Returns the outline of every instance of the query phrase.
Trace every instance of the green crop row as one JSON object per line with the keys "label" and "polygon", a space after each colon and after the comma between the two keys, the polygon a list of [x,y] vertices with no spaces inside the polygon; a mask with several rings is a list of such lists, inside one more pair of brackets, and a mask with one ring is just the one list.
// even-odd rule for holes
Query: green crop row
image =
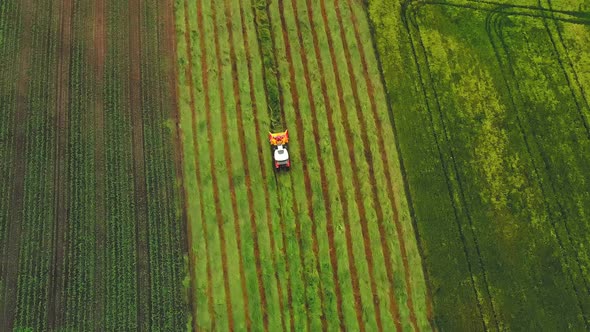
{"label": "green crop row", "polygon": [[36,7],[31,34],[31,43],[30,76],[36,78],[29,81],[27,92],[27,110],[23,125],[26,129],[26,140],[24,153],[21,158],[25,158],[23,209],[19,215],[13,217],[21,221],[17,227],[21,228],[18,275],[16,307],[14,326],[18,328],[29,328],[41,330],[46,328],[48,309],[48,298],[52,256],[53,236],[54,204],[52,193],[54,188],[55,141],[56,88],[52,83],[56,73],[57,55],[57,18],[45,14],[55,9],[53,4],[47,3]]}

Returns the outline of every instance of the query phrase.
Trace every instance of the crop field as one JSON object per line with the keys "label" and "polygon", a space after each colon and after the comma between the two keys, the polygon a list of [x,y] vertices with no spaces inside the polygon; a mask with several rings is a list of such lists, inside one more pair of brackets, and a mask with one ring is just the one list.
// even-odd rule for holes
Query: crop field
{"label": "crop field", "polygon": [[[191,1],[177,1],[176,12],[179,93],[184,164],[183,173],[189,225],[192,325],[199,330],[313,331],[338,329],[359,331],[428,330],[430,313],[423,271],[405,194],[385,95],[372,43],[363,42],[371,38],[367,17],[362,5],[357,1],[294,0],[266,2],[245,0]],[[282,131],[287,128],[290,134],[290,150],[293,166],[289,173],[274,173],[267,136],[269,131]]]}
{"label": "crop field", "polygon": [[590,2],[543,0],[489,2],[452,0],[431,2],[387,0],[371,0],[369,4],[369,13],[381,62],[408,185],[408,195],[415,220],[431,294],[436,325],[443,330],[454,330],[458,327],[467,330],[588,330],[590,317],[590,262],[588,246],[590,238],[590,109],[588,105],[590,84]]}
{"label": "crop field", "polygon": [[[590,330],[590,0],[53,0],[4,0],[0,2],[0,286],[0,331],[387,331]],[[289,131],[290,171],[275,172],[268,132]]]}
{"label": "crop field", "polygon": [[183,281],[187,273],[185,230],[182,213],[180,189],[176,182],[180,151],[176,147],[173,120],[176,110],[174,67],[174,19],[172,2],[155,0],[62,0],[56,1],[9,0],[0,2],[0,103],[2,110],[0,122],[0,243],[0,331],[34,331],[57,330],[80,331],[112,331],[164,329],[177,331],[187,328],[187,300]]}

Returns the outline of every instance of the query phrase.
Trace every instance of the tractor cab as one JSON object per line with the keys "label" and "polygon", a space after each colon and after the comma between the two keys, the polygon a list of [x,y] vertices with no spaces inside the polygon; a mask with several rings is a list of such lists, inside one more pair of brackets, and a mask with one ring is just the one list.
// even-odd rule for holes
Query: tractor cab
{"label": "tractor cab", "polygon": [[269,133],[269,140],[273,157],[273,165],[275,170],[279,170],[284,169],[289,171],[291,164],[288,151],[288,133],[286,130],[285,132],[273,133]]}

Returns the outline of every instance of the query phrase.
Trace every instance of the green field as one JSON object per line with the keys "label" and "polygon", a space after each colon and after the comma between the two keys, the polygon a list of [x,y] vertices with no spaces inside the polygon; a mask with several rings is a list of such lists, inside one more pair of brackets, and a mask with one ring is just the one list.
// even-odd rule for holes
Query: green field
{"label": "green field", "polygon": [[[590,331],[590,0],[18,0],[0,0],[0,305],[0,331],[492,331]],[[267,133],[289,130],[290,171],[275,171]]]}
{"label": "green field", "polygon": [[[588,106],[590,17],[587,2],[561,1],[504,1],[508,6],[467,1],[432,2],[370,1],[369,10],[392,108],[411,199],[434,305],[435,320],[440,329],[454,330],[459,327],[471,330],[487,329],[534,330],[584,330],[589,328],[590,296],[588,285],[590,262],[588,255],[590,198],[590,110]],[[402,15],[391,15],[392,10]]]}
{"label": "green field", "polygon": [[[357,42],[371,38],[368,22],[362,6],[351,1],[336,2],[299,0],[253,4],[246,0],[226,0],[211,4],[201,1],[186,1],[177,6],[177,22],[181,112],[185,164],[184,171],[191,235],[193,292],[195,300],[193,323],[197,329],[310,330],[366,330],[429,329],[425,283],[407,203],[385,97],[372,44]],[[268,131],[288,129],[291,137],[290,152],[294,165],[289,173],[273,174],[270,151],[266,138]]]}

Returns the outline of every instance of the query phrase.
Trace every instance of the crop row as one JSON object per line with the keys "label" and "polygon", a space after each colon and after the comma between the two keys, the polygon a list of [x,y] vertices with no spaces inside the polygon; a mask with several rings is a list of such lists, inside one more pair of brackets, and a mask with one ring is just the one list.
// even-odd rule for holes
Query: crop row
{"label": "crop row", "polygon": [[[231,26],[232,35],[214,25],[224,26],[229,14],[236,17],[240,8],[248,8],[241,2],[229,5],[233,12],[222,4],[209,8],[188,2],[177,8],[178,29],[186,36],[179,44],[181,94],[185,156],[185,174],[189,195],[189,214],[193,229],[193,247],[198,265],[194,267],[197,297],[197,316],[192,318],[199,328],[210,328],[215,316],[215,328],[240,327],[249,324],[268,324],[267,329],[308,327],[314,329],[329,324],[347,326],[376,326],[373,304],[377,295],[385,307],[377,309],[387,313],[388,290],[384,259],[393,261],[401,272],[404,268],[397,252],[392,207],[385,198],[374,198],[376,202],[359,200],[358,197],[372,195],[371,186],[363,185],[356,197],[346,194],[356,192],[349,175],[353,173],[344,128],[335,130],[342,143],[333,145],[338,155],[343,154],[341,165],[326,161],[326,171],[319,171],[319,157],[300,158],[304,149],[315,155],[332,155],[330,142],[310,138],[329,137],[330,133],[322,114],[311,110],[310,99],[318,109],[324,100],[318,76],[310,74],[319,72],[314,61],[306,71],[301,68],[301,51],[312,52],[309,28],[304,29],[292,22],[292,26],[304,31],[304,44],[300,46],[298,35],[289,36],[289,54],[281,36],[282,20],[290,21],[294,16],[294,12],[311,5],[302,1],[289,3],[280,8],[271,3],[268,12],[278,59],[278,68],[264,68],[258,51],[255,27],[250,24]],[[272,181],[265,141],[257,138],[272,125],[265,107],[266,96],[256,86],[264,86],[265,72],[280,72],[286,118],[295,145],[291,148],[295,163],[291,175],[279,176],[276,182]],[[364,108],[358,115],[371,120],[362,129],[338,109],[334,123],[350,122],[351,135],[360,135],[364,129],[375,139],[378,135],[368,104],[366,86],[360,82],[356,97]],[[349,67],[344,60],[326,52],[316,56],[329,68],[331,62],[322,57],[330,55],[336,61],[330,75],[339,75]],[[383,257],[377,223],[388,224],[387,244],[396,257]],[[358,310],[372,312],[365,318],[370,322],[355,322],[355,300],[351,283],[356,283],[362,304]],[[342,103],[353,94],[348,91],[341,95],[331,87],[327,96],[334,105]],[[405,304],[403,276],[398,276],[395,282],[397,301]],[[363,245],[364,240],[352,241],[352,234],[363,234],[360,221],[371,217],[367,223],[367,246]],[[367,247],[373,252],[371,267],[376,271],[372,289],[368,277]],[[376,169],[377,177],[383,177],[383,169],[376,165],[370,165],[362,157],[361,172],[369,173],[369,166]],[[239,11],[251,23],[264,9]],[[244,154],[235,143],[226,147],[223,140],[238,142],[245,140],[259,144],[246,144]],[[265,300],[270,322],[261,319],[258,306]],[[346,183],[338,189],[337,180],[327,174],[345,173]],[[373,203],[383,206],[384,220],[376,220]],[[359,270],[362,280],[351,281],[350,266]],[[352,30],[341,30],[348,33],[346,48],[356,42]],[[313,24],[325,24],[316,7]],[[393,317],[384,313],[385,327],[393,327]],[[410,309],[403,309],[404,324],[410,324]],[[337,29],[329,35],[340,43],[342,36]],[[344,301],[336,299],[336,283],[344,295]],[[343,301],[347,314],[339,314],[338,301]],[[356,146],[355,155],[365,156],[364,147]],[[405,220],[406,234],[413,234],[409,220]],[[239,277],[231,285],[227,285],[228,275]],[[258,276],[264,270],[261,292]],[[233,203],[232,195],[241,199],[242,204]],[[333,272],[333,261],[339,262],[340,268]],[[255,227],[247,227],[253,217],[256,222]],[[220,131],[226,133],[225,137],[212,136]],[[353,15],[350,7],[346,7],[345,15]],[[350,73],[361,81],[362,73]],[[306,88],[306,79],[310,83],[314,93]],[[355,8],[353,13],[357,17],[362,8]],[[383,184],[378,189],[381,197],[385,189]],[[259,46],[261,50],[272,48],[267,44]],[[296,74],[299,78],[296,86],[292,86]],[[326,37],[323,33],[319,39],[326,44]],[[359,203],[367,214],[358,212]],[[251,203],[245,198],[253,191]],[[351,212],[355,217],[341,220]],[[237,78],[239,89],[231,85]],[[218,55],[217,49],[230,51]],[[380,116],[386,116],[386,110],[380,110]],[[252,257],[252,247],[259,247]],[[338,17],[331,17],[332,22],[338,22]],[[299,107],[294,107],[293,94]],[[348,228],[348,238],[342,231]],[[420,259],[415,253],[410,259]],[[288,57],[296,60],[284,61]]]}
{"label": "crop row", "polygon": [[24,172],[14,176],[24,176],[23,196],[16,198],[22,202],[12,202],[21,206],[22,210],[11,217],[20,221],[21,234],[15,233],[11,235],[19,238],[20,248],[18,252],[18,277],[14,326],[41,329],[45,328],[48,302],[49,281],[53,234],[54,202],[51,193],[53,189],[55,150],[54,145],[56,134],[54,123],[56,108],[56,87],[51,83],[55,73],[57,58],[56,48],[57,20],[46,13],[55,10],[55,5],[47,3],[36,7],[31,28],[31,39],[22,42],[31,42],[30,76],[37,78],[29,81],[27,92],[27,109],[26,116],[20,119],[26,131],[24,151],[19,151],[24,159]]}

